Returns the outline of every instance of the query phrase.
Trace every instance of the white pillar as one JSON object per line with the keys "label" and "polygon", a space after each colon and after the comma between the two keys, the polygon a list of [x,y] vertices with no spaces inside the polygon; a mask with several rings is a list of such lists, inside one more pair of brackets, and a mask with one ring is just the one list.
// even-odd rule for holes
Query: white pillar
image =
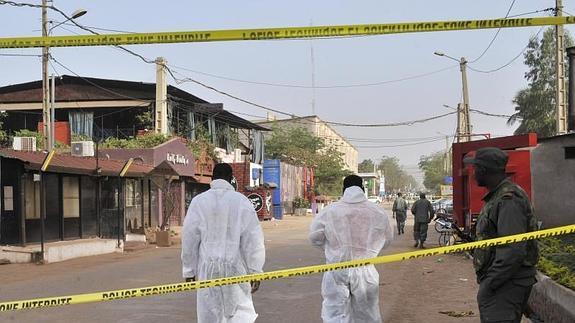
{"label": "white pillar", "polygon": [[164,57],[159,57],[155,60],[156,66],[156,89],[155,112],[155,132],[157,133],[168,134],[168,123],[167,100],[167,95],[166,66],[167,62]]}

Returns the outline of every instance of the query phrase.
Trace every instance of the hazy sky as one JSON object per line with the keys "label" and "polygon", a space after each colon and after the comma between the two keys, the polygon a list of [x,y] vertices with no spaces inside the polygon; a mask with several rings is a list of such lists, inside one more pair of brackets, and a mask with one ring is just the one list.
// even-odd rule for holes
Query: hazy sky
{"label": "hazy sky", "polygon": [[[446,58],[432,55],[437,49],[455,57],[465,56],[469,60],[476,58],[488,45],[497,30],[493,30],[462,31],[314,40],[259,41],[131,46],[132,50],[150,58],[164,56],[170,65],[230,78],[259,82],[310,86],[312,82],[311,45],[314,49],[316,86],[364,84],[400,79],[455,66],[451,69],[425,77],[374,86],[315,90],[316,112],[322,119],[351,123],[384,123],[424,118],[449,112],[443,105],[456,106],[461,97],[461,79],[457,63]],[[263,1],[144,1],[122,0],[77,1],[54,1],[55,6],[68,13],[81,7],[89,12],[77,20],[81,24],[103,28],[142,32],[324,25],[502,18],[513,1],[501,0],[417,0],[389,1],[375,0],[353,1]],[[380,147],[410,144],[428,140],[394,142],[386,139],[404,138],[437,138],[439,133],[453,135],[455,127],[455,115],[418,125],[389,128],[336,128],[347,138],[372,140],[353,141],[359,148],[360,160],[384,155],[398,156],[404,165],[415,165],[421,155],[444,149],[444,140],[403,147]],[[52,50],[53,56],[73,71],[83,76],[153,82],[155,77],[154,66],[144,63],[137,58],[111,47],[57,48]],[[523,75],[526,70],[521,57],[498,72],[486,74],[468,71],[471,107],[498,114],[513,114],[512,98],[517,91],[526,85]],[[312,89],[249,84],[218,78],[176,68],[181,74],[204,82],[219,89],[260,104],[299,115],[311,115]],[[503,29],[487,53],[471,67],[488,70],[502,66],[522,51],[531,36],[538,32],[538,26],[533,28]],[[40,35],[40,9],[0,6],[0,37]],[[41,61],[35,57],[0,57],[0,86],[35,80],[41,78]],[[223,102],[226,109],[264,117],[267,112],[190,83],[176,85],[210,102]],[[511,134],[515,127],[506,127],[506,119],[471,114],[474,133],[490,133],[495,136]],[[516,0],[510,14],[517,15],[554,6],[554,0]],[[40,54],[40,49],[0,50],[0,53]],[[575,12],[575,1],[565,0],[565,12]],[[72,33],[61,28],[55,28],[53,34],[67,35]],[[56,12],[49,12],[50,18],[57,21],[63,20]],[[60,74],[72,74],[57,65],[56,72]],[[63,27],[75,32],[85,33],[71,26]],[[545,16],[549,13],[539,13],[531,16]]]}

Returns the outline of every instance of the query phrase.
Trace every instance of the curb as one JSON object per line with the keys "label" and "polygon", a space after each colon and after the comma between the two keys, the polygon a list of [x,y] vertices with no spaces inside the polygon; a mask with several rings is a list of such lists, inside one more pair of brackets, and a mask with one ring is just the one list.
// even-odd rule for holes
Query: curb
{"label": "curb", "polygon": [[529,300],[529,307],[538,317],[542,322],[565,323],[575,322],[575,291],[567,288],[557,283],[547,276],[539,272],[536,277],[538,281],[533,287]]}

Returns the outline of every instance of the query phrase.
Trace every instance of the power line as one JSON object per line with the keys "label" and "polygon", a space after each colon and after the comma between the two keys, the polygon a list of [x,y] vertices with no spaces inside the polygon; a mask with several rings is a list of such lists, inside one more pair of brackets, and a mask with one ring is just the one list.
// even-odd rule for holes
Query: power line
{"label": "power line", "polygon": [[351,127],[387,127],[406,126],[410,126],[415,124],[422,123],[442,118],[457,113],[456,111],[421,119],[406,121],[391,123],[369,124],[359,124],[347,123],[328,121],[324,121],[325,123],[336,126]]}
{"label": "power line", "polygon": [[235,78],[213,74],[178,66],[168,64],[170,67],[214,78],[230,81],[249,84],[277,87],[311,89],[313,88],[318,89],[330,89],[349,88],[366,87],[377,86],[411,80],[425,77],[440,73],[454,68],[460,65],[454,65],[428,72],[400,78],[389,80],[367,83],[328,85],[323,86],[321,85],[313,86],[293,84],[279,83],[256,81],[247,80]]}
{"label": "power line", "polygon": [[380,142],[410,142],[419,141],[432,140],[441,138],[445,138],[445,136],[432,136],[434,137],[412,138],[360,138],[346,137],[347,140],[357,142],[369,142],[373,143]]}
{"label": "power line", "polygon": [[[474,68],[468,65],[469,69],[475,72],[487,74],[491,73],[496,72],[510,65],[522,55],[529,47],[529,41],[528,44],[514,57],[508,62],[500,67],[489,70],[482,70]],[[545,27],[541,27],[538,32],[533,36],[529,39],[533,39],[538,37],[541,32]]]}
{"label": "power line", "polygon": [[[474,63],[481,59],[487,52],[491,47],[494,42],[501,31],[502,28],[500,26],[496,32],[486,48],[484,50],[478,57],[471,61],[470,62],[470,63]],[[509,7],[505,16],[505,18],[507,18],[514,5],[516,1],[517,0],[512,0],[511,4]]]}
{"label": "power line", "polygon": [[444,140],[445,137],[443,136],[444,137],[438,139],[432,140],[424,141],[413,143],[404,144],[394,145],[387,145],[369,146],[354,146],[357,148],[386,148],[403,147],[414,146],[424,144],[431,143]]}
{"label": "power line", "polygon": [[[368,83],[346,84],[320,86],[312,86],[293,84],[278,83],[255,81],[241,79],[218,75],[169,64],[167,64],[166,68],[173,68],[182,70],[202,75],[225,80],[249,84],[270,86],[275,87],[297,88],[308,89],[328,89],[349,88],[366,87],[377,86],[401,82],[425,77],[440,73],[457,67],[459,65],[454,65],[428,72],[404,77],[395,79]],[[73,24],[65,23],[63,25],[75,26],[88,31],[99,36],[99,33],[93,31],[92,29],[107,31],[130,33],[136,33],[134,32],[126,31],[81,25],[74,21]],[[117,45],[113,46],[119,48],[139,58],[145,62],[150,64],[155,62],[137,53],[122,46]],[[73,33],[76,33],[61,26],[59,26],[63,29]]]}
{"label": "power line", "polygon": [[[97,30],[109,32],[113,32],[131,34],[135,34],[139,32],[120,30],[114,29],[110,29],[99,27],[84,25],[82,25],[86,27],[94,30]],[[75,24],[69,23],[64,22],[64,23],[57,21],[52,21],[55,23],[59,23],[62,25],[72,26],[76,26]]]}
{"label": "power line", "polygon": [[13,53],[15,54],[9,53],[0,53],[0,56],[9,57],[42,57],[42,55],[26,54],[19,54]]}
{"label": "power line", "polygon": [[[165,65],[164,66],[172,78],[179,84],[186,82],[191,82],[223,95],[239,101],[268,111],[292,117],[296,117],[295,114],[282,111],[259,104],[239,97],[213,87],[197,80],[187,77],[180,79],[175,76],[175,73],[180,74],[180,73],[172,71],[169,66]],[[336,122],[328,121],[324,121],[325,123],[338,126],[355,127],[391,127],[407,125],[412,125],[417,123],[421,123],[441,118],[456,113],[454,112],[422,119],[393,123],[373,124],[356,124]],[[115,46],[139,58],[145,62],[151,64],[156,62],[121,46]],[[98,35],[98,33],[70,19],[72,23],[78,27],[91,33]],[[80,76],[66,67],[58,61],[54,59],[56,63],[79,77]],[[51,9],[55,10],[68,19],[69,17],[60,10],[52,6]],[[110,90],[103,88],[96,84],[89,82],[90,83],[105,90],[110,92]],[[112,93],[126,97],[125,95],[112,91]]]}

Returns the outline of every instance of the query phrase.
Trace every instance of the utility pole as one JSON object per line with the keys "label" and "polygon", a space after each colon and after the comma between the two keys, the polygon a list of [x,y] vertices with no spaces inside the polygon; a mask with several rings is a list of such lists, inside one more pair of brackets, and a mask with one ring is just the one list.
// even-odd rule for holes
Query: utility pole
{"label": "utility pole", "polygon": [[[565,55],[564,36],[564,29],[563,25],[555,25],[556,51],[555,61],[556,69],[556,105],[556,130],[557,134],[562,134],[567,133],[567,112],[565,72],[565,64],[564,59]],[[560,17],[563,9],[562,0],[556,0],[555,16]]]}
{"label": "utility pole", "polygon": [[[48,71],[49,53],[49,47],[45,45],[42,49],[42,97],[43,133],[43,145],[45,150],[52,150],[51,135],[52,130],[51,127],[51,117],[49,107],[50,98],[49,81]],[[42,0],[42,37],[47,37],[48,35],[47,3],[47,0]]]}
{"label": "utility pole", "polygon": [[462,135],[462,138],[458,138],[458,142],[460,141],[464,141],[466,142],[471,140],[471,128],[469,114],[469,99],[466,68],[467,70],[467,62],[465,58],[461,56],[460,63],[460,69],[462,77],[463,104],[460,108],[462,111],[457,115],[461,115],[461,124],[458,135]]}
{"label": "utility pole", "polygon": [[155,110],[155,133],[168,134],[168,121],[167,92],[167,79],[166,70],[167,62],[164,57],[159,57],[155,59],[156,67],[156,87]]}

